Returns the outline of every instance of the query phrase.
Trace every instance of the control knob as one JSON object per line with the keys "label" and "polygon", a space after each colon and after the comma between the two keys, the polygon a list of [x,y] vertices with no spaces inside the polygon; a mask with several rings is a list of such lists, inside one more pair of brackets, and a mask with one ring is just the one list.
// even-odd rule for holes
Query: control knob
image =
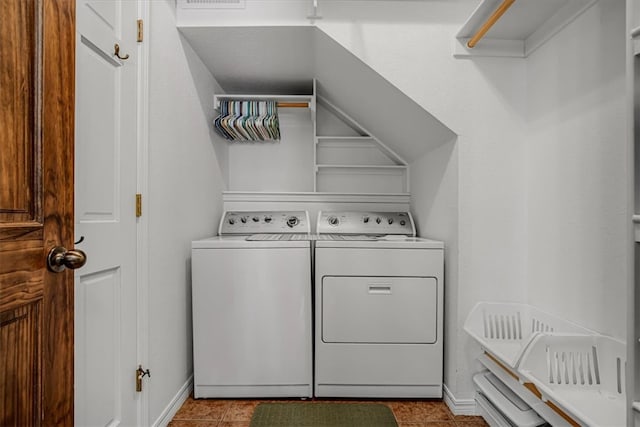
{"label": "control knob", "polygon": [[235,220],[233,218],[229,218],[228,221],[228,222],[230,225],[234,225],[235,224]]}
{"label": "control knob", "polygon": [[363,221],[364,223],[368,223],[370,218],[368,216],[364,216],[366,217],[363,217]]}
{"label": "control knob", "polygon": [[266,224],[267,223],[270,223],[272,221],[272,217],[270,216],[265,216],[264,220]]}
{"label": "control knob", "polygon": [[401,227],[402,226],[406,225],[406,221],[405,220],[401,220],[400,223]]}
{"label": "control knob", "polygon": [[376,218],[376,223],[379,224],[381,223],[381,218],[379,217]]}
{"label": "control knob", "polygon": [[241,217],[241,221],[242,223],[246,223],[247,221],[247,217]]}
{"label": "control knob", "polygon": [[254,222],[259,222],[259,217],[255,216],[252,218]]}
{"label": "control knob", "polygon": [[288,227],[292,228],[300,223],[298,218],[294,216],[291,216],[287,218],[286,223]]}
{"label": "control knob", "polygon": [[388,223],[389,225],[393,224],[394,220],[391,218],[388,219]]}
{"label": "control knob", "polygon": [[339,220],[338,218],[334,216],[329,216],[327,220],[329,224],[333,226],[337,226],[339,224]]}

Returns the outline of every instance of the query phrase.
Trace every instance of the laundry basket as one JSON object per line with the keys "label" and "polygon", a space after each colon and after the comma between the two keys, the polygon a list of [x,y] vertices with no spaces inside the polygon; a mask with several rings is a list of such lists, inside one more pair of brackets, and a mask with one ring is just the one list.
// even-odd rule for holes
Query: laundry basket
{"label": "laundry basket", "polygon": [[544,400],[550,400],[581,424],[592,426],[625,426],[625,374],[626,348],[624,343],[615,339],[599,335],[588,335],[540,334],[534,337],[522,356],[518,371],[522,379],[535,385]]}
{"label": "laundry basket", "polygon": [[539,333],[559,332],[581,334],[591,334],[589,330],[563,319],[544,312],[530,305],[513,303],[479,302],[473,308],[467,318],[463,329],[472,336],[481,346],[484,350],[491,354],[501,362],[511,368],[516,368],[524,350],[532,337]]}

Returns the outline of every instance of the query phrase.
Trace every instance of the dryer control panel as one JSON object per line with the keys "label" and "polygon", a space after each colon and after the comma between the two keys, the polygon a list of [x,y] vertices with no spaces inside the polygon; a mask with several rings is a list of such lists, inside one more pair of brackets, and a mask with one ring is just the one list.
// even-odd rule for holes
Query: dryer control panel
{"label": "dryer control panel", "polygon": [[269,233],[310,233],[310,225],[309,216],[307,211],[226,211],[223,215],[219,226],[218,235],[247,235]]}
{"label": "dryer control panel", "polygon": [[416,235],[416,229],[410,212],[388,212],[322,211],[318,213],[317,234],[352,234],[375,235],[403,235],[413,237]]}

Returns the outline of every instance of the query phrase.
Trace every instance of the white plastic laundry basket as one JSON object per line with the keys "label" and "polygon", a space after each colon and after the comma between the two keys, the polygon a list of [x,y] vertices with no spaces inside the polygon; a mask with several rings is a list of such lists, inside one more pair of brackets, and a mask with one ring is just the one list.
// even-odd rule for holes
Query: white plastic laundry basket
{"label": "white plastic laundry basket", "polygon": [[550,400],[582,424],[590,426],[605,426],[609,427],[625,425],[625,373],[626,347],[624,343],[615,339],[599,335],[579,335],[541,334],[534,337],[522,356],[518,371],[522,379],[535,385],[542,394],[543,399]]}
{"label": "white plastic laundry basket", "polygon": [[471,311],[466,320],[464,328],[481,346],[485,350],[491,354],[504,364],[515,369],[529,341],[538,333],[548,333],[555,332],[581,334],[591,334],[589,330],[563,319],[544,312],[530,305],[513,303],[478,302]]}

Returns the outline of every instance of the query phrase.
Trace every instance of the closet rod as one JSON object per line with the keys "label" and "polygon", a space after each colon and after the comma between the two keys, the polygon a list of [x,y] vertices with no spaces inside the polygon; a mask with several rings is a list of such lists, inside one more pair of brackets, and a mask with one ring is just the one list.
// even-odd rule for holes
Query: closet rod
{"label": "closet rod", "polygon": [[491,28],[501,17],[510,7],[516,0],[504,0],[500,5],[473,36],[468,42],[467,45],[470,48],[474,48],[477,44]]}
{"label": "closet rod", "polygon": [[309,104],[305,102],[277,102],[277,104],[276,104],[278,108],[308,108]]}

